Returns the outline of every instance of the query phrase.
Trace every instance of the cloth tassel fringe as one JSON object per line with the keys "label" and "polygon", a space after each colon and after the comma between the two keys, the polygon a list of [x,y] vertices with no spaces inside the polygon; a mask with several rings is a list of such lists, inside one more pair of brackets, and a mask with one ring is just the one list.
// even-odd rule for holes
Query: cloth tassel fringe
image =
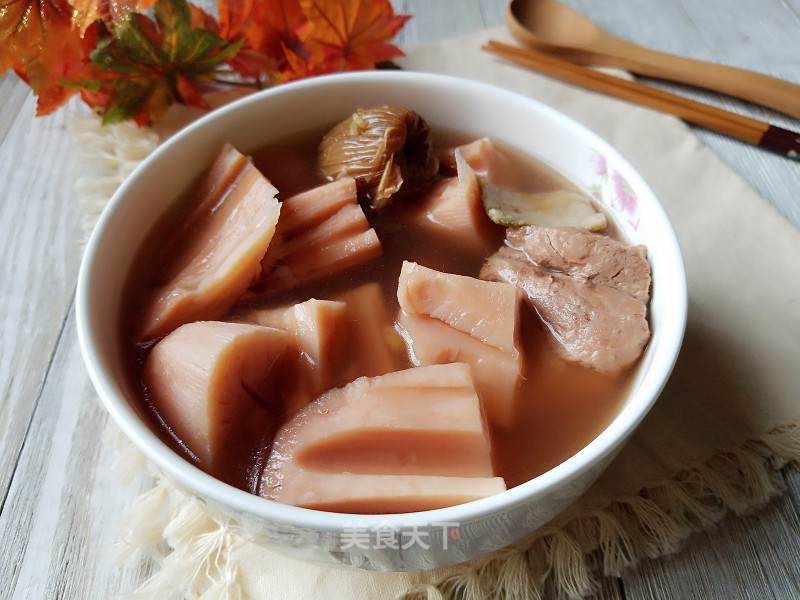
{"label": "cloth tassel fringe", "polygon": [[[705,462],[679,472],[673,479],[645,488],[638,495],[621,498],[604,507],[573,506],[547,526],[514,545],[468,563],[447,569],[445,575],[434,581],[418,585],[398,596],[397,600],[506,600],[578,599],[599,592],[602,576],[619,576],[623,570],[646,558],[655,558],[677,550],[683,540],[693,532],[712,527],[731,513],[739,515],[762,507],[785,487],[779,470],[789,462],[800,463],[800,424],[791,424],[776,429],[760,439],[747,442],[741,448],[719,453]],[[195,600],[244,600],[235,567],[229,555],[235,544],[248,543],[210,518],[196,498],[189,498],[162,477],[153,488],[141,495],[127,515],[120,520],[124,525],[114,557],[128,564],[135,560],[152,559],[158,566],[157,572],[127,599],[134,600],[156,597]],[[121,436],[114,436],[119,455],[139,452]],[[117,460],[123,467],[134,459]]]}
{"label": "cloth tassel fringe", "polygon": [[[691,533],[714,526],[731,513],[739,515],[763,507],[785,487],[779,470],[789,462],[800,463],[800,424],[791,424],[775,429],[760,439],[749,441],[740,448],[716,454],[706,462],[681,471],[673,479],[645,488],[639,495],[618,499],[603,508],[572,507],[549,525],[511,547],[451,570],[441,579],[430,583],[448,600],[480,600],[505,598],[539,600],[544,598],[577,599],[598,593],[602,576],[618,576],[627,568],[646,558],[656,558],[675,551]],[[437,597],[425,588],[415,588],[402,595],[399,600],[426,600]]]}
{"label": "cloth tassel fringe", "polygon": [[102,126],[100,120],[93,114],[72,115],[68,126],[80,159],[80,164],[85,166],[87,172],[81,174],[75,185],[76,193],[79,199],[83,234],[88,238],[104,208],[118,187],[143,160],[156,149],[160,141],[157,134],[153,131],[128,122],[107,126]]}
{"label": "cloth tassel fringe", "polygon": [[135,591],[125,596],[128,600],[142,600],[156,598],[183,600],[243,600],[237,577],[237,569],[229,558],[229,552],[240,540],[229,530],[220,526],[206,514],[200,502],[186,497],[165,480],[161,480],[156,486],[142,495],[135,505],[121,521],[124,525],[120,541],[115,547],[113,557],[124,564],[149,559],[158,565],[157,572]]}

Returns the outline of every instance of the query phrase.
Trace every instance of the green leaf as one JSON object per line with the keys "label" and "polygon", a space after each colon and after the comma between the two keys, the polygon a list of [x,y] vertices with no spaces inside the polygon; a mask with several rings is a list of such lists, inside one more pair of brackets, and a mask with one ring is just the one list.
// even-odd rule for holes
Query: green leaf
{"label": "green leaf", "polygon": [[115,124],[129,120],[142,112],[143,108],[147,105],[148,101],[153,95],[156,85],[145,82],[138,83],[123,81],[117,87],[117,95],[114,101],[103,114],[102,121],[103,125]]}
{"label": "green leaf", "polygon": [[[203,81],[213,80],[222,64],[236,56],[244,41],[229,42],[212,31],[191,25],[191,13],[187,0],[159,0],[154,7],[154,21],[141,14],[132,14],[114,28],[113,32],[100,41],[90,56],[91,63],[102,73],[97,78],[79,83],[84,89],[99,93],[97,97],[108,98],[106,105],[94,107],[103,115],[104,122],[116,122],[134,118],[141,122],[155,119],[172,103],[187,102],[178,88],[193,90]],[[200,93],[191,92],[189,101],[198,106],[203,102]]]}

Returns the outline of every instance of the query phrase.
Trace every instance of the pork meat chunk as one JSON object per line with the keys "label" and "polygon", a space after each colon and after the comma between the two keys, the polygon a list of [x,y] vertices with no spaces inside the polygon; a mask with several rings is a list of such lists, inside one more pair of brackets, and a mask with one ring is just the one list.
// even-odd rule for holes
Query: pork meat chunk
{"label": "pork meat chunk", "polygon": [[650,284],[650,269],[644,245],[628,247],[607,236],[575,228],[553,228],[526,226],[508,229],[505,246],[487,260],[480,275],[483,279],[513,283],[525,292],[527,302],[543,321],[551,333],[554,346],[565,358],[602,371],[611,371],[630,365],[639,358],[650,336],[647,314]]}

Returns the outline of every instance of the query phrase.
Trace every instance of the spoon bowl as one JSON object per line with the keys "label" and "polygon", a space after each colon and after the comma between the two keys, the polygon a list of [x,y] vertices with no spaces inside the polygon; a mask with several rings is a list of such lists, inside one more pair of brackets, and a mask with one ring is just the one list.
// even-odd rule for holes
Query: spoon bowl
{"label": "spoon bowl", "polygon": [[507,5],[506,22],[509,31],[521,43],[544,52],[562,57],[570,57],[572,61],[581,64],[605,64],[609,61],[615,63],[620,58],[608,54],[606,48],[609,39],[619,40],[570,7],[558,2],[522,0],[513,0]]}
{"label": "spoon bowl", "polygon": [[513,37],[524,46],[580,64],[617,67],[641,75],[691,85],[746,100],[778,111],[800,119],[800,86],[777,78],[744,69],[677,56],[649,49],[620,38],[603,29],[577,11],[555,0],[510,0],[506,10],[506,24]]}

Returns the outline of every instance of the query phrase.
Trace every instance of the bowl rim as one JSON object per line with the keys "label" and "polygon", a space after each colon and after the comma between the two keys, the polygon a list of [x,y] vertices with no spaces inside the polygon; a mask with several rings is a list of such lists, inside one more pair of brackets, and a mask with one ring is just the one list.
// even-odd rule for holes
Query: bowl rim
{"label": "bowl rim", "polygon": [[[685,330],[688,308],[686,273],[677,236],[663,206],[635,168],[612,145],[580,123],[534,98],[493,84],[446,74],[400,71],[363,71],[325,75],[289,83],[248,95],[214,110],[192,122],[161,144],[129,175],[112,196],[90,236],[83,255],[78,277],[75,309],[80,350],[91,380],[106,409],[123,432],[168,478],[197,495],[205,497],[236,511],[290,526],[317,530],[340,531],[355,520],[367,527],[389,524],[400,529],[411,524],[464,523],[521,505],[584,473],[597,463],[617,451],[649,411],[663,389],[676,361]],[[652,201],[649,210],[655,211],[663,225],[662,238],[664,253],[676,259],[672,265],[675,287],[670,289],[670,309],[660,326],[661,344],[666,354],[633,394],[630,400],[601,433],[569,458],[541,475],[499,494],[462,504],[427,511],[371,515],[327,512],[288,505],[260,497],[217,480],[174,452],[139,418],[101,367],[94,341],[96,333],[92,324],[90,292],[94,279],[91,267],[102,244],[105,231],[115,210],[123,202],[128,190],[162,156],[184,140],[200,135],[212,123],[225,119],[248,106],[268,102],[274,96],[303,93],[307,90],[322,90],[353,82],[372,84],[399,84],[413,80],[421,85],[455,87],[466,93],[479,93],[513,97],[548,117],[580,132],[587,142],[607,156],[612,156],[638,190],[647,191]]]}

